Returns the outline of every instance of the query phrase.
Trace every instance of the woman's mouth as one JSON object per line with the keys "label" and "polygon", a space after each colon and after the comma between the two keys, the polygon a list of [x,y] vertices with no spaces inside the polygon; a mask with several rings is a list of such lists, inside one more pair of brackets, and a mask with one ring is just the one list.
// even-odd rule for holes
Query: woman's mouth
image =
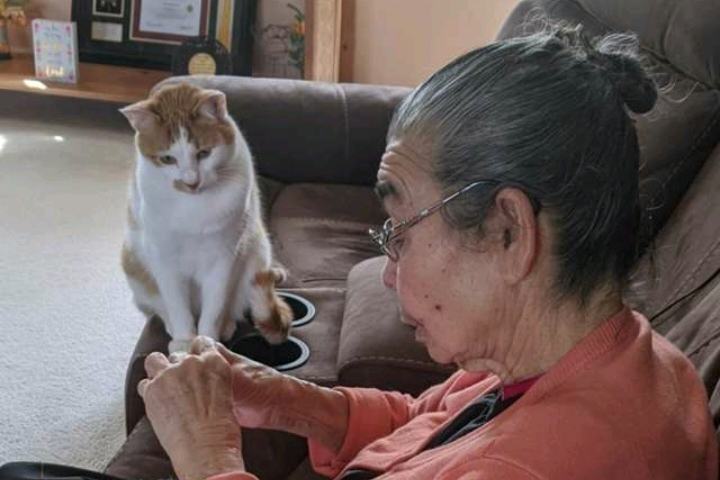
{"label": "woman's mouth", "polygon": [[414,328],[417,328],[422,327],[422,322],[418,320],[404,312],[401,312],[401,317],[400,315],[401,322]]}

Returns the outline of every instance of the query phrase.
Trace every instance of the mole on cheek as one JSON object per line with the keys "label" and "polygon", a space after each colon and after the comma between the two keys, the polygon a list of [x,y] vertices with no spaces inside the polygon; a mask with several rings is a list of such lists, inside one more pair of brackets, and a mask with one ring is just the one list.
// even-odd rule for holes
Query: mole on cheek
{"label": "mole on cheek", "polygon": [[442,311],[442,309],[441,305],[437,304],[435,306],[435,310],[438,311]]}

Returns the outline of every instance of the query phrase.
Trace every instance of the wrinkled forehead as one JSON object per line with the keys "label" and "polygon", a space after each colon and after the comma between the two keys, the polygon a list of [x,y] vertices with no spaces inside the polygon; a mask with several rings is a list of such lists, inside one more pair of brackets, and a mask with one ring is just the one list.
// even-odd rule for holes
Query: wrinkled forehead
{"label": "wrinkled forehead", "polygon": [[393,141],[387,147],[382,159],[378,170],[375,191],[386,209],[416,206],[434,195],[439,190],[432,174],[432,167],[429,157],[415,143],[404,141]]}

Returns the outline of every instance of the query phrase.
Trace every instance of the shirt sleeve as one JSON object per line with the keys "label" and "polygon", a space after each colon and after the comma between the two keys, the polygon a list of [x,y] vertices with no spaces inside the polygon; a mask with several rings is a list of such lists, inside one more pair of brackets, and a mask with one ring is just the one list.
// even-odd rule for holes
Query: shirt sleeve
{"label": "shirt sleeve", "polygon": [[456,375],[454,375],[444,383],[430,388],[417,398],[396,392],[385,392],[377,389],[336,387],[335,389],[343,393],[348,401],[348,424],[343,444],[338,452],[333,452],[312,439],[308,439],[309,455],[313,468],[317,473],[330,477],[336,477],[362,449],[373,442],[388,435],[420,414],[436,410]]}
{"label": "shirt sleeve", "polygon": [[256,476],[246,472],[242,471],[235,471],[233,472],[228,472],[211,476],[205,480],[259,480]]}
{"label": "shirt sleeve", "polygon": [[463,464],[455,467],[444,472],[437,477],[438,480],[495,480],[499,479],[508,480],[545,480],[545,477],[536,474],[524,467],[500,458],[484,457]]}

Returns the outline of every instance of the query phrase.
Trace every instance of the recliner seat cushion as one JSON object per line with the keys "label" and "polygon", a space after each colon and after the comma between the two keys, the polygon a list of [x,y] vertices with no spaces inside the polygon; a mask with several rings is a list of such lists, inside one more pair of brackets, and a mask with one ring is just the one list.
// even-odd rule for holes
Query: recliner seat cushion
{"label": "recliner seat cushion", "polygon": [[380,204],[371,187],[344,185],[306,184],[294,184],[286,187],[278,194],[271,209],[269,229],[273,239],[277,261],[287,268],[289,275],[288,280],[283,286],[307,288],[321,286],[344,287],[348,273],[353,266],[363,260],[378,254],[377,248],[370,239],[367,232],[370,227],[380,225],[384,219]]}

